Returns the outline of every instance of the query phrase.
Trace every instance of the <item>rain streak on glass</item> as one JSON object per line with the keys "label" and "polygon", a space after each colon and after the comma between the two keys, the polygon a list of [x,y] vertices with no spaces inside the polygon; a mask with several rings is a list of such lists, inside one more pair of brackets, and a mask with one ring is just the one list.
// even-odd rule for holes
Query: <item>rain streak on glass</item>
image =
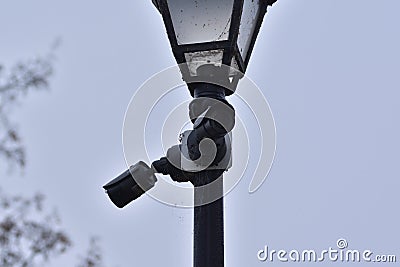
{"label": "rain streak on glass", "polygon": [[256,24],[256,20],[259,10],[259,0],[244,0],[244,3],[242,16],[239,31],[238,40],[237,42],[239,50],[244,60],[246,59],[247,54],[250,44],[253,33],[255,29]]}
{"label": "rain streak on glass", "polygon": [[233,8],[233,4],[234,0],[169,0],[167,1],[175,31],[177,40],[180,45],[185,44],[198,43],[227,40],[229,36],[229,30],[231,22],[231,16]]}

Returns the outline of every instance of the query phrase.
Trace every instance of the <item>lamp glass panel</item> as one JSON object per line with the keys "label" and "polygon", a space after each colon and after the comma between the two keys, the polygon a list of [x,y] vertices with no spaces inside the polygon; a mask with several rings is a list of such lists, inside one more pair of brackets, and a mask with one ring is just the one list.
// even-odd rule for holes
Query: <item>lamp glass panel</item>
{"label": "lamp glass panel", "polygon": [[239,33],[237,42],[239,50],[244,61],[246,58],[255,29],[257,20],[259,13],[259,0],[244,0],[243,10],[239,29]]}
{"label": "lamp glass panel", "polygon": [[234,0],[167,0],[168,6],[176,36],[179,45],[185,44],[200,43],[215,41],[220,41],[228,39]]}
{"label": "lamp glass panel", "polygon": [[195,52],[185,53],[185,57],[189,70],[190,75],[193,76],[197,76],[197,68],[203,65],[213,63],[217,66],[221,66],[222,64],[223,53],[223,49],[216,49],[218,50],[201,51]]}

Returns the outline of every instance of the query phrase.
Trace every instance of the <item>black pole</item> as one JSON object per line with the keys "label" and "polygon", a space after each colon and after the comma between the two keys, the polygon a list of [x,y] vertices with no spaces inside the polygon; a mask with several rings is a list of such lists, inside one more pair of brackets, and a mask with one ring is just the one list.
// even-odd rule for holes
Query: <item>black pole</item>
{"label": "black pole", "polygon": [[[224,230],[223,201],[223,172],[230,167],[228,162],[222,161],[231,156],[231,147],[227,145],[225,137],[234,128],[235,116],[234,108],[225,100],[225,88],[221,86],[210,83],[192,83],[191,92],[195,99],[189,104],[189,111],[190,117],[194,125],[192,131],[181,139],[182,144],[178,147],[181,153],[176,160],[173,157],[174,153],[171,154],[171,158],[164,157],[157,161],[153,162],[153,166],[156,171],[171,176],[172,180],[179,182],[185,182],[190,181],[194,186],[194,228],[193,251],[193,267],[224,267]],[[197,171],[190,171],[184,170],[181,165],[181,156],[196,162],[199,158],[203,156],[207,159],[207,153],[212,153],[213,150],[200,152],[200,143],[205,138],[212,139],[217,148],[214,160],[206,169]],[[210,72],[210,66],[205,66]],[[211,71],[215,69],[217,67],[212,67]],[[185,146],[187,149],[187,156],[185,150]]]}
{"label": "black pole", "polygon": [[[222,176],[213,182],[212,186],[206,187],[196,187],[199,185],[203,185],[205,181],[210,181],[212,178],[209,172],[207,171],[198,176],[202,181],[195,185],[194,198],[195,203],[194,212],[194,248],[193,252],[194,262],[194,267],[224,267],[224,228],[223,205],[223,181]],[[215,195],[215,193],[219,193],[220,198],[210,203],[202,205],[203,201],[207,201],[209,195]]]}
{"label": "black pole", "polygon": [[[192,182],[194,186],[194,248],[193,252],[194,262],[193,267],[224,267],[224,241],[223,190],[223,173],[225,169],[221,170],[213,170],[207,169],[196,174]],[[207,119],[210,121],[205,123],[203,127],[195,126],[195,132],[198,138],[197,143],[204,137],[213,139],[218,148],[216,158],[218,158],[217,165],[221,159],[218,155],[230,154],[231,152],[226,150],[225,135],[232,130],[234,123],[234,109],[225,99],[226,88],[222,86],[211,83],[194,83],[190,89],[192,89],[194,98],[207,99],[213,99],[208,104],[214,108],[213,115]],[[217,81],[229,81],[223,74],[222,77],[220,68],[213,66],[203,65],[204,73],[211,77],[219,77]],[[192,112],[196,114],[203,112],[200,107],[201,112]],[[196,99],[192,103],[196,104]],[[189,109],[193,108],[191,104]],[[207,202],[214,200],[210,203]]]}

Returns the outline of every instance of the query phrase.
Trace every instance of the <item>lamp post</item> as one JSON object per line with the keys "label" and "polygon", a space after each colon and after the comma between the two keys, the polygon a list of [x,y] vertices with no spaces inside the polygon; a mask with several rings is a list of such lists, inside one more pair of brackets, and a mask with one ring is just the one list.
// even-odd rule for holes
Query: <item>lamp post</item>
{"label": "lamp post", "polygon": [[268,6],[272,5],[277,0],[151,0],[162,16],[172,51],[192,97],[194,98],[189,107],[190,118],[193,123],[193,130],[182,133],[180,144],[170,148],[166,156],[153,162],[151,168],[142,162],[133,165],[125,172],[104,186],[107,193],[114,204],[121,208],[152,188],[157,182],[154,172],[168,175],[176,182],[192,182],[194,190],[194,267],[224,267],[223,200],[223,173],[231,167],[231,134],[235,121],[235,111],[225,97],[233,94],[248,65],[251,53]]}

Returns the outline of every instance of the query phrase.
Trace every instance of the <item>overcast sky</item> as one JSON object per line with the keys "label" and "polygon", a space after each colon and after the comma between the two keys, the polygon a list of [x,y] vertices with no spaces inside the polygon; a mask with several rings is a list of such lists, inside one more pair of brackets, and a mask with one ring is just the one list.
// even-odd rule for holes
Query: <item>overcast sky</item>
{"label": "overcast sky", "polygon": [[[396,0],[359,0],[345,1],[323,0],[279,0],[266,16],[246,74],[263,90],[274,115],[277,132],[277,149],[274,165],[267,180],[255,194],[249,195],[247,191],[251,176],[246,178],[225,198],[225,250],[226,266],[264,266],[272,263],[257,261],[257,251],[267,245],[272,249],[311,249],[320,250],[335,247],[337,238],[346,238],[351,249],[369,249],[378,254],[396,254],[399,260],[400,217],[398,211],[400,180],[399,162],[400,68],[400,2]],[[25,143],[28,155],[27,166],[23,176],[16,172],[10,175],[1,169],[1,187],[8,192],[29,195],[38,190],[47,195],[47,204],[58,209],[65,228],[71,235],[75,246],[69,253],[51,262],[50,266],[72,266],[75,262],[75,254],[83,254],[91,235],[100,235],[106,264],[113,267],[148,266],[192,266],[192,210],[168,207],[145,195],[121,211],[109,202],[101,186],[126,168],[122,146],[122,125],[126,108],[135,90],[152,75],[175,63],[160,16],[150,1],[98,1],[2,0],[0,4],[0,62],[8,66],[17,61],[46,53],[54,39],[62,37],[62,45],[57,51],[56,73],[51,82],[51,91],[30,94],[14,114]]]}

